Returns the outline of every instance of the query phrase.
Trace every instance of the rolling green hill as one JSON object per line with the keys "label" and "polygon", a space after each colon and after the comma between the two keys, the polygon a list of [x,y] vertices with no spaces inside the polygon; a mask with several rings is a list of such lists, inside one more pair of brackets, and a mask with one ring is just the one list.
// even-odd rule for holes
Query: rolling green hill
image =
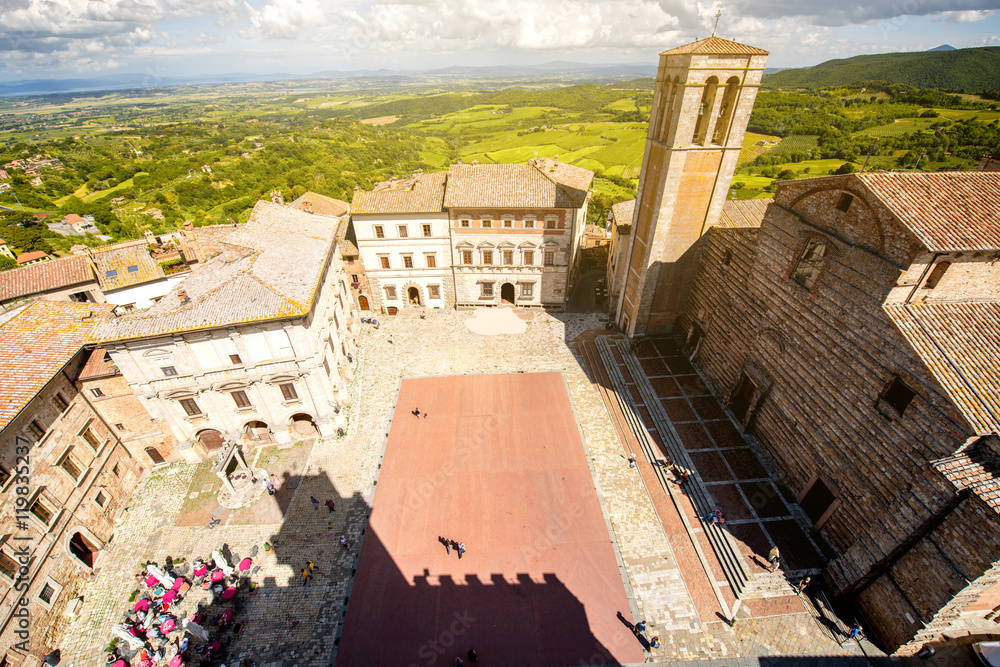
{"label": "rolling green hill", "polygon": [[830,60],[810,68],[784,70],[764,77],[763,86],[767,88],[825,88],[874,81],[885,81],[918,87],[950,90],[973,93],[1000,88],[1000,47],[982,47],[945,51],[912,52],[864,55],[844,59]]}

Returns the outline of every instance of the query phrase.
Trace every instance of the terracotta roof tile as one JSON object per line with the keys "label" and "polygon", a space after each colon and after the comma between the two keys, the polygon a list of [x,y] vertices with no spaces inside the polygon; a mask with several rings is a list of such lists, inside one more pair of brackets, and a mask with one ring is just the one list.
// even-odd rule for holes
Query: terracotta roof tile
{"label": "terracotta roof tile", "polygon": [[614,204],[611,209],[614,223],[618,228],[630,226],[633,218],[636,200],[634,199]]}
{"label": "terracotta roof tile", "polygon": [[297,198],[288,205],[297,209],[316,214],[334,217],[338,217],[349,213],[349,206],[346,202],[316,193],[310,191]]}
{"label": "terracotta roof tile", "polygon": [[942,474],[959,490],[968,489],[977,495],[996,512],[1000,514],[1000,470],[995,459],[980,441],[971,448],[955,456],[933,462],[934,467]]}
{"label": "terracotta roof tile", "polygon": [[97,348],[92,350],[84,366],[77,375],[76,379],[91,379],[116,375],[120,372],[108,353],[102,348]]}
{"label": "terracotta roof tile", "polygon": [[95,280],[88,258],[81,256],[72,256],[0,272],[0,301],[5,301],[88,282]]}
{"label": "terracotta roof tile", "polygon": [[665,51],[659,55],[701,54],[708,55],[769,55],[769,51],[713,36]]}
{"label": "terracotta roof tile", "polygon": [[94,330],[93,337],[95,342],[129,339],[304,315],[309,312],[329,254],[336,238],[337,226],[329,224],[329,218],[305,213],[289,207],[262,201],[257,203],[248,222],[232,232],[221,246],[222,252],[207,261],[150,308],[106,320]]}
{"label": "terracotta roof tile", "polygon": [[16,258],[16,260],[19,264],[35,260],[49,258],[48,254],[43,251],[34,251],[20,254]]}
{"label": "terracotta roof tile", "polygon": [[726,228],[755,228],[760,227],[768,206],[774,199],[753,199],[749,200],[726,200],[723,211],[716,226]]}
{"label": "terracotta roof tile", "polygon": [[97,277],[104,291],[111,291],[166,278],[162,267],[150,256],[147,245],[144,241],[138,243],[134,242],[95,250],[93,254]]}
{"label": "terracotta roof tile", "polygon": [[932,173],[866,173],[857,175],[861,182],[883,201],[904,224],[933,252],[1000,250],[1000,172],[936,172]]}
{"label": "terracotta roof tile", "polygon": [[929,303],[925,303],[885,306],[886,312],[977,433],[983,434],[1000,431],[1000,352],[1000,302]]}
{"label": "terracotta roof tile", "polygon": [[0,429],[4,428],[84,345],[93,329],[111,310],[111,306],[103,304],[64,302],[35,302],[6,315],[0,323]]}
{"label": "terracotta roof tile", "polygon": [[581,208],[585,202],[595,174],[591,171],[546,158],[537,158],[526,164],[472,164],[452,165],[449,170],[444,203],[446,208]]}
{"label": "terracotta roof tile", "polygon": [[443,212],[443,204],[446,173],[421,173],[411,178],[377,183],[373,191],[355,191],[350,207],[353,214],[418,213]]}

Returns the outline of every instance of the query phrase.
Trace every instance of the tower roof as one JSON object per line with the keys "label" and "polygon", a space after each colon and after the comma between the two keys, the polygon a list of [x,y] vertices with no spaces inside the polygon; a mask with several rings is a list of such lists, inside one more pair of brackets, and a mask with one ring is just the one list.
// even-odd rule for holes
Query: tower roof
{"label": "tower roof", "polygon": [[664,51],[659,55],[703,54],[722,55],[769,55],[768,51],[759,48],[712,36],[692,43]]}

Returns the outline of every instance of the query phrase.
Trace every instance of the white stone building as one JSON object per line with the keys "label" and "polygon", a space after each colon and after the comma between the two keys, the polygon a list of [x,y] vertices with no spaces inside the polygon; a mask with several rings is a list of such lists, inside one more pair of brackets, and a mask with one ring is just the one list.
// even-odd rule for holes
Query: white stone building
{"label": "white stone building", "polygon": [[610,232],[610,241],[607,267],[606,272],[606,286],[609,296],[608,310],[612,313],[616,311],[620,288],[625,278],[626,260],[629,240],[636,199],[616,203],[612,207],[608,222],[608,228]]}
{"label": "white stone building", "polygon": [[268,202],[258,202],[248,222],[233,231],[221,245],[222,250],[146,311],[128,313],[99,324],[94,334],[153,417],[165,420],[176,438],[178,452],[190,460],[204,459],[221,446],[225,435],[239,436],[246,442],[287,442],[314,434],[330,435],[347,426],[342,408],[349,402],[346,386],[355,347],[352,305],[335,244],[340,218],[311,214]]}
{"label": "white stone building", "polygon": [[393,314],[404,308],[429,309],[454,306],[454,297],[450,258],[451,252],[448,214],[443,208],[445,173],[417,173],[411,178],[378,183],[373,191],[355,191],[351,207],[353,225],[363,265],[369,281],[373,309]]}
{"label": "white stone building", "polygon": [[562,310],[579,272],[579,257],[593,172],[547,159],[537,159],[523,165],[453,165],[447,174],[415,174],[413,178],[378,184],[373,192],[356,191],[351,207],[354,230],[371,285],[374,309],[394,315],[400,308],[497,306],[503,303]]}

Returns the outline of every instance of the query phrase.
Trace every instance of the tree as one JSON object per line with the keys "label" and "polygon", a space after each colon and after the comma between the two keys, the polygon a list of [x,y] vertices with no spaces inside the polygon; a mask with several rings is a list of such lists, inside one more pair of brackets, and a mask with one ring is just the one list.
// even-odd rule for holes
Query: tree
{"label": "tree", "polygon": [[839,167],[834,174],[841,175],[851,174],[855,172],[855,167],[852,163],[848,162]]}
{"label": "tree", "polygon": [[15,268],[18,266],[16,261],[5,255],[0,255],[0,271],[3,271]]}

